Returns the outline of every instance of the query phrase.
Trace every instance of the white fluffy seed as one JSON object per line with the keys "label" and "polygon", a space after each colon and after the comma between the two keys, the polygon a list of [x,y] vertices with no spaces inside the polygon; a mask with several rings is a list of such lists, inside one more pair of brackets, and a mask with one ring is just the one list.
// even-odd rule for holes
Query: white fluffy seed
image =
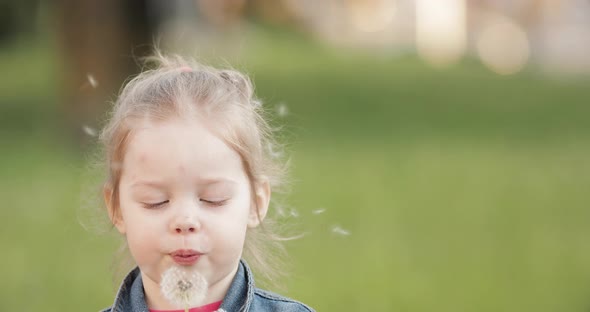
{"label": "white fluffy seed", "polygon": [[287,116],[289,112],[287,105],[283,102],[280,102],[276,107],[277,112],[278,116],[283,117]]}
{"label": "white fluffy seed", "polygon": [[90,136],[95,137],[97,136],[97,131],[93,128],[86,125],[85,124],[82,128],[85,133]]}
{"label": "white fluffy seed", "polygon": [[323,208],[321,208],[319,209],[314,210],[311,212],[315,215],[317,215],[321,214],[327,210]]}
{"label": "white fluffy seed", "polygon": [[97,88],[98,86],[98,82],[94,77],[92,74],[88,73],[87,76],[88,83],[89,83],[92,88]]}
{"label": "white fluffy seed", "polygon": [[346,230],[341,227],[337,225],[336,225],[331,228],[332,233],[333,233],[340,236],[348,236],[350,235],[350,231]]}

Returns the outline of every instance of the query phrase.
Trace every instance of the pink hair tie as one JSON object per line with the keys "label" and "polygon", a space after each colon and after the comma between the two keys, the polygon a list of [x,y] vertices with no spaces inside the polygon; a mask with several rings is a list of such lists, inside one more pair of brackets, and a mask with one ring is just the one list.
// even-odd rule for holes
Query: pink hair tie
{"label": "pink hair tie", "polygon": [[192,68],[188,66],[182,66],[181,68],[180,66],[180,71],[183,72],[192,72]]}

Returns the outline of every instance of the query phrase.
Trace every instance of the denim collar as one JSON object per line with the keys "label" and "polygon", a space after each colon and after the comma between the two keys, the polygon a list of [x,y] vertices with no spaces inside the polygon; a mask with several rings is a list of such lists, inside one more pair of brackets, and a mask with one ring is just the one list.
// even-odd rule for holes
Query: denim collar
{"label": "denim collar", "polygon": [[[254,282],[252,273],[245,260],[240,260],[237,272],[220,307],[222,309],[226,311],[248,311],[252,302],[254,294]],[[143,288],[142,278],[138,267],[136,267],[126,276],[120,288],[117,293],[111,312],[149,312]]]}

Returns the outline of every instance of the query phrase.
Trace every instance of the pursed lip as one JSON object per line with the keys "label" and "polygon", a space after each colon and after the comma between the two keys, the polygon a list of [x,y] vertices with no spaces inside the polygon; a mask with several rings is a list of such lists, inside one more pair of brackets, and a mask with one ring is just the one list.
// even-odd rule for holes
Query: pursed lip
{"label": "pursed lip", "polygon": [[180,249],[170,253],[170,255],[174,261],[178,264],[183,265],[191,265],[195,263],[200,257],[203,254],[195,250],[189,249]]}

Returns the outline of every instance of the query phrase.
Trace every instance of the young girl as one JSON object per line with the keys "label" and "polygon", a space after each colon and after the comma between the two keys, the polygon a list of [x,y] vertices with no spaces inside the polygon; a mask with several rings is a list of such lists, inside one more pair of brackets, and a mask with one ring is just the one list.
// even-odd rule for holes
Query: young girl
{"label": "young girl", "polygon": [[115,105],[109,121],[99,136],[105,151],[108,174],[103,193],[110,220],[126,240],[127,246],[137,266],[125,277],[112,306],[104,311],[120,312],[137,311],[314,311],[304,304],[255,287],[253,276],[242,256],[246,252],[249,261],[264,265],[269,262],[268,255],[261,252],[260,244],[275,237],[261,224],[267,214],[272,186],[281,182],[281,168],[270,155],[271,133],[269,126],[263,118],[261,104],[254,98],[252,85],[247,77],[233,70],[218,70],[176,57],[166,57],[158,53],[152,59],[158,66],[137,76],[124,87]]}

